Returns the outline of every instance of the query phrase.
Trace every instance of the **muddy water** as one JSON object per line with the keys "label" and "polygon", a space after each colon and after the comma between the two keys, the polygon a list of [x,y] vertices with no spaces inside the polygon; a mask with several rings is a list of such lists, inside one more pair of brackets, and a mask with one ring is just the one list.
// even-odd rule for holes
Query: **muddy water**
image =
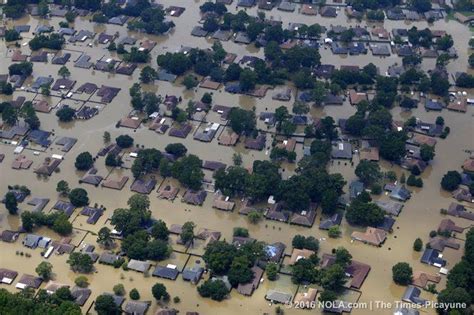
{"label": "muddy water", "polygon": [[[391,282],[391,267],[398,261],[408,261],[414,269],[436,273],[436,269],[419,263],[420,254],[412,252],[412,243],[417,236],[427,241],[429,231],[435,229],[442,218],[438,209],[448,206],[452,200],[449,195],[440,191],[439,181],[447,170],[458,169],[466,156],[464,149],[474,149],[472,107],[467,114],[443,111],[442,115],[451,130],[449,137],[437,143],[435,160],[423,175],[424,185],[406,204],[394,227],[394,231],[381,249],[350,241],[350,235],[354,229],[343,223],[343,237],[336,240],[327,238],[327,234],[318,229],[319,215],[313,228],[309,229],[268,221],[251,226],[244,217],[211,208],[212,198],[208,197],[203,207],[195,207],[182,204],[179,197],[173,203],[157,199],[155,191],[150,196],[153,215],[171,224],[193,220],[201,228],[220,230],[226,240],[232,239],[232,227],[241,226],[248,228],[252,237],[267,242],[281,241],[290,246],[292,237],[296,234],[311,235],[321,239],[321,252],[329,252],[332,248],[343,246],[349,249],[355,259],[370,264],[372,269],[362,288],[360,301],[383,300],[388,302],[399,300],[405,289]],[[75,68],[72,63],[84,50],[94,61],[104,56],[118,58],[108,52],[102,44],[89,47],[85,43],[75,45],[67,44],[66,48],[73,56],[67,65],[77,83],[76,87],[86,82],[120,87],[122,90],[113,102],[104,106],[99,115],[88,121],[78,121],[67,124],[58,124],[54,110],[48,114],[39,114],[43,129],[55,132],[55,137],[72,136],[79,139],[60,166],[61,171],[48,178],[39,178],[31,170],[19,171],[10,169],[14,147],[2,144],[0,150],[6,157],[0,167],[0,192],[5,192],[9,184],[25,184],[32,190],[32,195],[51,198],[44,211],[48,212],[58,198],[55,188],[57,181],[64,179],[73,187],[79,187],[78,181],[83,173],[73,171],[75,156],[84,151],[95,153],[103,146],[102,133],[109,130],[113,139],[120,134],[129,133],[139,145],[163,149],[168,143],[181,142],[193,153],[205,160],[217,160],[231,165],[234,152],[242,153],[244,166],[249,167],[255,159],[267,159],[266,150],[260,152],[245,150],[242,145],[232,148],[218,146],[216,139],[207,144],[192,140],[191,134],[185,141],[157,134],[142,126],[136,131],[115,128],[116,122],[130,112],[128,89],[139,77],[138,69],[131,77]],[[287,276],[281,276],[278,282],[264,281],[251,298],[241,297],[234,289],[229,300],[219,303],[200,298],[194,286],[181,280],[173,281],[162,280],[172,296],[180,296],[182,302],[170,305],[182,311],[196,310],[203,314],[238,314],[245,311],[249,314],[273,313],[273,309],[264,298],[266,290],[275,288],[294,293],[297,289]],[[193,37],[189,35],[199,19],[198,8],[203,2],[191,2],[165,0],[163,5],[182,5],[187,9],[180,18],[172,18],[177,26],[169,35],[158,37],[129,32],[123,27],[108,25],[95,25],[88,22],[88,18],[77,18],[75,28],[131,36],[141,39],[148,38],[159,43],[152,52],[152,64],[156,65],[155,57],[166,51],[175,51],[182,46],[206,48],[212,46],[212,40]],[[97,203],[106,207],[106,212],[95,226],[88,225],[77,209],[71,218],[75,228],[73,243],[78,245],[82,241],[94,244],[96,237],[91,235],[102,227],[115,208],[124,207],[131,194],[128,189],[130,180],[122,191],[118,191],[85,185],[92,204]],[[84,307],[85,312],[96,296],[105,291],[110,292],[114,283],[124,283],[127,289],[138,288],[143,300],[153,300],[150,289],[157,280],[137,273],[96,264],[97,271],[89,277],[93,294]],[[14,244],[0,243],[3,254],[0,265],[24,273],[34,273],[34,269],[41,260],[40,250],[27,250],[18,242]],[[460,58],[448,65],[449,72],[464,71],[467,67],[467,39],[469,35],[467,28],[454,21],[438,21],[434,25],[418,22],[404,25],[446,30],[453,36]],[[265,98],[259,99],[217,91],[213,93],[214,103],[251,109],[255,107],[257,112],[274,110],[281,105],[290,106],[290,103],[272,101],[270,90]],[[372,61],[384,73],[391,64],[402,61],[395,56],[381,59],[370,55],[345,58],[334,56],[327,50],[321,49],[322,62],[338,66],[351,64],[364,65]],[[267,18],[283,21],[284,27],[290,22],[319,23],[328,27],[332,25],[357,25],[357,21],[349,20],[341,13],[335,20],[274,11],[266,12]],[[144,86],[144,89],[163,95],[169,94],[182,95],[184,99],[180,106],[185,107],[189,99],[199,99],[205,90],[185,91],[181,85],[158,81],[153,85]],[[67,256],[53,256],[49,260],[53,263],[57,281],[72,284],[76,275],[66,267]],[[345,106],[311,110],[315,117],[329,115],[338,118],[348,118],[355,109],[346,103]],[[238,55],[251,54],[263,57],[263,49],[226,42],[223,48]],[[101,176],[115,178],[124,175],[131,176],[130,170],[116,170],[106,167],[102,158],[95,162]],[[330,168],[332,172],[341,172],[348,182],[355,178],[353,165],[335,162]],[[60,152],[58,146],[53,146],[36,157],[30,149],[23,153],[34,162],[32,168],[40,164],[47,155]],[[33,76],[50,75],[55,77],[59,66],[35,63]],[[14,24],[31,24],[31,32],[22,36],[30,39],[37,24],[46,22],[57,27],[59,19],[44,21],[27,17]],[[0,229],[19,227],[18,218],[8,216],[1,205]],[[446,249],[444,253],[449,269],[460,259],[461,251]],[[426,121],[434,121],[438,113],[427,113],[421,107],[411,113]],[[31,93],[16,91],[14,97],[22,95],[31,100],[41,98]],[[403,27],[400,22],[386,21],[383,26],[389,30],[395,27]],[[407,113],[393,109],[394,119],[407,119]],[[10,59],[1,59],[0,73],[6,73]],[[382,162],[384,170],[395,170],[400,176],[402,169]],[[0,51],[2,58],[11,54],[2,41]],[[184,258],[176,254],[170,261],[182,266]],[[52,106],[63,102],[55,95],[47,99]],[[16,250],[32,253],[31,259],[15,255]],[[425,60],[422,67],[427,70],[432,68],[434,60]],[[206,120],[219,122],[219,117],[210,114]],[[36,233],[54,236],[49,230],[41,229]],[[462,226],[469,226],[469,222],[451,218]],[[301,310],[287,310],[286,314],[303,314]],[[81,106],[80,102],[63,101],[71,106]],[[377,310],[376,314],[389,314],[390,310]],[[289,166],[283,177],[290,175],[293,168]],[[246,11],[254,16],[258,10],[254,8]],[[355,310],[353,314],[366,314],[365,310]],[[202,253],[202,248],[195,248],[192,253]],[[125,155],[125,163],[129,165],[133,162]],[[21,46],[24,52],[29,53],[27,46]],[[24,203],[20,209],[31,209]],[[438,288],[444,287],[444,277]],[[433,298],[424,292],[423,297]],[[152,311],[158,306],[153,302]],[[236,7],[228,7],[234,13]],[[266,128],[259,122],[259,128]],[[1,100],[11,98],[2,96]]]}

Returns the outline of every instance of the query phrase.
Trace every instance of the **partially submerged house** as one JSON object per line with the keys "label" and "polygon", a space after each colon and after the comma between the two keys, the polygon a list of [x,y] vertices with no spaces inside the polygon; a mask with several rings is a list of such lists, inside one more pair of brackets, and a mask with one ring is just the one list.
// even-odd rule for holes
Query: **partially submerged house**
{"label": "partially submerged house", "polygon": [[376,228],[372,227],[367,227],[366,231],[364,232],[355,231],[351,234],[351,238],[354,240],[360,241],[364,243],[376,246],[380,246],[383,244],[387,237],[387,232],[381,229]]}

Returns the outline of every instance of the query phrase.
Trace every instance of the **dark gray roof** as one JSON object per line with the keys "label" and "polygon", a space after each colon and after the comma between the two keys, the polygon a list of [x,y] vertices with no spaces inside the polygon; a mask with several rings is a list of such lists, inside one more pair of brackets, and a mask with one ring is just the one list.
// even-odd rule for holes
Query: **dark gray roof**
{"label": "dark gray roof", "polygon": [[179,273],[179,272],[176,268],[172,268],[160,266],[156,266],[156,267],[152,274],[153,276],[174,280],[176,279]]}

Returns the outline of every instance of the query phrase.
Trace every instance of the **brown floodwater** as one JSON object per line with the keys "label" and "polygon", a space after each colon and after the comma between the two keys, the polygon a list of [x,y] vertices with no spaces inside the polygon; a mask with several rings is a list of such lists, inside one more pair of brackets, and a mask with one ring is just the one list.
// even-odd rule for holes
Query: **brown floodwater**
{"label": "brown floodwater", "polygon": [[[178,196],[174,203],[158,199],[156,191],[150,194],[152,215],[170,224],[194,221],[198,227],[221,231],[223,239],[231,240],[233,227],[240,226],[248,228],[252,237],[265,242],[283,241],[290,248],[292,237],[297,234],[311,235],[321,239],[321,253],[326,253],[339,246],[345,246],[356,260],[370,264],[372,269],[361,289],[361,294],[350,292],[344,295],[344,300],[366,302],[373,300],[398,301],[405,289],[392,283],[391,266],[400,261],[409,262],[414,269],[437,273],[436,269],[419,263],[420,254],[412,250],[413,241],[419,236],[426,242],[430,231],[436,228],[443,217],[439,211],[453,201],[450,195],[440,190],[440,180],[447,170],[459,169],[467,154],[466,149],[474,149],[474,131],[473,110],[471,106],[465,114],[445,111],[441,113],[452,132],[445,140],[438,140],[435,159],[423,175],[424,187],[415,191],[395,223],[394,230],[382,247],[378,248],[350,241],[350,235],[354,229],[343,222],[341,239],[328,239],[327,233],[318,229],[320,213],[311,229],[265,220],[257,225],[252,225],[235,211],[230,213],[212,209],[212,194],[200,208],[180,203]],[[103,146],[102,134],[107,130],[113,138],[126,133],[133,136],[137,144],[162,150],[168,143],[181,142],[193,153],[205,160],[217,160],[231,165],[234,152],[242,153],[244,167],[250,167],[255,159],[268,159],[268,151],[249,151],[240,144],[233,148],[219,146],[216,138],[210,143],[203,143],[193,140],[191,134],[184,140],[154,133],[143,126],[137,130],[115,128],[116,122],[131,112],[128,89],[140,77],[138,68],[131,77],[73,67],[73,61],[84,51],[95,61],[103,56],[118,59],[116,55],[93,41],[90,48],[85,42],[77,44],[67,43],[66,50],[73,55],[67,65],[78,87],[87,81],[122,88],[121,92],[111,103],[101,107],[99,115],[89,120],[58,124],[54,109],[48,114],[38,113],[43,130],[54,131],[54,137],[69,136],[78,138],[77,144],[68,152],[60,166],[61,171],[48,178],[38,177],[33,171],[46,157],[61,152],[55,144],[37,156],[29,149],[22,153],[34,162],[30,170],[17,171],[9,168],[14,158],[13,146],[1,143],[0,151],[7,155],[0,167],[0,193],[5,193],[9,184],[27,185],[34,196],[51,198],[44,211],[48,212],[57,200],[56,183],[61,180],[67,180],[72,188],[81,186],[87,190],[92,204],[104,205],[107,209],[96,225],[88,225],[77,209],[71,218],[75,227],[73,244],[96,243],[94,234],[103,226],[116,208],[126,206],[127,199],[132,195],[128,188],[131,180],[121,192],[77,183],[83,173],[74,171],[74,159],[80,152],[89,151],[94,154]],[[177,281],[160,280],[137,273],[96,264],[96,272],[88,277],[91,283],[92,295],[83,308],[84,312],[90,308],[95,297],[105,291],[110,292],[116,283],[123,283],[128,290],[135,287],[139,290],[143,300],[153,300],[150,288],[155,282],[163,282],[172,296],[178,296],[182,299],[178,305],[170,301],[169,305],[183,311],[195,310],[203,314],[239,314],[243,311],[252,314],[273,313],[275,307],[263,298],[268,289],[276,289],[294,293],[298,290],[289,277],[282,275],[276,283],[265,280],[250,298],[242,296],[233,290],[229,299],[219,303],[199,297],[195,287],[178,277]],[[127,31],[125,27],[93,24],[86,18],[76,18],[75,28],[107,33],[134,36],[139,40],[150,39],[159,43],[152,51],[152,64],[156,66],[156,56],[167,51],[176,51],[183,46],[209,48],[213,40],[189,36],[199,19],[199,7],[204,1],[163,0],[165,7],[172,5],[185,6],[186,10],[181,17],[172,19],[177,26],[168,35],[158,37]],[[418,27],[444,30],[453,36],[456,48],[460,57],[447,66],[448,72],[466,71],[468,51],[467,41],[470,36],[467,27],[454,21],[441,20],[429,25],[424,21],[408,23],[387,20],[383,25],[387,30],[397,27]],[[11,244],[1,242],[0,266],[31,274],[42,259],[39,249],[29,251],[18,242]],[[272,90],[262,99],[225,93],[222,89],[213,93],[213,103],[250,109],[256,107],[256,112],[271,111],[282,105],[291,107],[291,103],[271,100]],[[346,58],[332,55],[328,49],[321,49],[322,62],[338,66],[352,64],[363,66],[371,61],[384,73],[391,64],[402,61],[396,55],[386,58],[373,57],[371,54]],[[274,10],[266,13],[267,18],[282,21],[285,27],[289,22],[318,23],[328,27],[332,25],[367,25],[346,18],[341,12],[335,20]],[[186,91],[182,85],[157,81],[152,85],[145,85],[144,89],[162,95],[181,95],[184,99],[180,106],[184,109],[189,99],[199,99],[206,90]],[[54,266],[55,280],[72,285],[76,275],[66,265],[67,256],[52,255],[49,260]],[[350,117],[356,110],[346,102],[343,106],[312,109],[311,113],[315,118],[330,115],[337,119]],[[57,28],[61,19],[43,20],[26,16],[13,24],[30,24],[31,30],[21,42],[26,44],[38,24],[51,24]],[[241,55],[263,56],[263,50],[230,42],[223,43],[225,50]],[[131,177],[131,171],[124,169],[112,169],[104,165],[104,159],[100,158],[95,164],[101,176],[115,178],[124,175]],[[343,162],[334,162],[330,167],[330,171],[343,173],[347,183],[355,178],[353,165]],[[59,66],[35,62],[33,76],[50,75],[56,78]],[[17,228],[19,224],[18,217],[9,216],[2,204],[0,218],[0,229]],[[7,73],[12,49],[5,47],[5,42],[0,42],[0,73]],[[75,95],[78,101],[64,101],[53,93],[46,99],[52,106],[63,102],[77,108],[87,99],[84,95]],[[463,251],[447,249],[443,253],[450,269],[460,258]],[[440,113],[426,112],[421,106],[410,113],[431,123]],[[168,261],[181,267],[187,262],[187,255],[174,253]],[[15,91],[13,97],[25,96],[27,100],[37,100],[43,97],[24,91]],[[392,111],[394,119],[406,119],[408,114],[395,107]],[[394,170],[399,176],[403,171],[398,167],[382,162],[383,170]],[[291,175],[295,166],[284,164],[283,178]],[[60,238],[50,231],[42,228],[34,233]],[[424,60],[422,66],[426,70],[433,68],[434,60]],[[215,113],[209,113],[207,121],[220,122]],[[450,218],[462,226],[470,226],[469,222],[456,218]],[[32,258],[16,255],[16,251],[31,252]],[[285,314],[305,314],[302,310],[288,309]],[[202,255],[203,249],[198,245],[191,252]],[[391,310],[375,310],[376,314],[389,314]],[[246,10],[251,16],[256,14],[257,8]],[[366,314],[367,310],[354,310],[353,314]],[[31,209],[25,202],[19,207],[24,210]],[[22,46],[22,52],[29,54],[28,45]],[[125,153],[125,165],[133,163]],[[444,279],[436,286],[440,289],[446,284]],[[434,299],[432,295],[423,292],[424,297]],[[267,129],[260,120],[257,127]],[[157,304],[153,302],[151,311],[157,310]],[[12,99],[1,95],[0,101]],[[14,286],[0,285],[14,291]],[[228,6],[230,11],[235,12],[235,6]],[[303,155],[299,145],[298,158]],[[268,136],[267,149],[272,140]],[[199,123],[194,123],[195,131]]]}

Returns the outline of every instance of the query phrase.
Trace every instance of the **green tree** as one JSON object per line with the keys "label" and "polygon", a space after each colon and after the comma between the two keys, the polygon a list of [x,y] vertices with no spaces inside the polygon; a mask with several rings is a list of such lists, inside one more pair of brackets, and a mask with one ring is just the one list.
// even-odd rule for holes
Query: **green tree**
{"label": "green tree", "polygon": [[113,296],[107,294],[103,294],[98,296],[94,304],[94,309],[97,313],[99,315],[117,315],[121,313],[120,309],[119,308],[115,302]]}
{"label": "green tree", "polygon": [[249,111],[239,108],[235,107],[231,109],[228,117],[230,126],[235,133],[240,134],[244,134],[249,135],[256,127],[256,119],[254,111]]}
{"label": "green tree", "polygon": [[155,70],[151,67],[150,66],[146,66],[141,70],[140,77],[140,81],[143,83],[150,83],[154,81],[157,76],[157,74]]}
{"label": "green tree", "polygon": [[202,285],[198,287],[198,291],[201,296],[203,297],[207,297],[217,301],[221,301],[227,296],[228,292],[228,290],[225,284],[222,280],[212,280],[210,279],[205,281]]}
{"label": "green tree", "polygon": [[419,238],[418,238],[414,241],[413,248],[414,250],[418,252],[420,252],[421,251],[423,247],[423,243],[421,239]]}
{"label": "green tree", "polygon": [[67,262],[70,266],[73,271],[76,272],[84,273],[88,273],[92,272],[93,268],[93,262],[90,256],[89,255],[77,252],[72,252],[74,253],[71,253]]}
{"label": "green tree", "polygon": [[376,226],[382,222],[384,217],[383,211],[375,203],[369,202],[364,202],[357,199],[351,203],[346,212],[346,218],[349,223],[362,226]]}
{"label": "green tree", "polygon": [[128,135],[120,135],[115,139],[118,146],[122,148],[130,148],[133,144],[134,143],[134,139]]}
{"label": "green tree", "polygon": [[348,250],[343,247],[338,247],[335,252],[335,263],[340,265],[344,268],[348,267],[351,264],[352,260],[352,256],[349,252]]}
{"label": "green tree", "polygon": [[190,75],[185,76],[182,83],[184,83],[183,84],[187,90],[191,90],[192,89],[198,85],[198,81],[195,76],[194,76],[190,74]]}
{"label": "green tree", "polygon": [[18,120],[18,112],[10,105],[3,107],[2,116],[2,121],[6,124],[10,126],[12,126],[16,124]]}
{"label": "green tree", "polygon": [[461,176],[459,172],[455,171],[448,171],[443,177],[441,181],[441,187],[445,190],[449,191],[453,191],[458,188],[461,182]]}
{"label": "green tree", "polygon": [[426,144],[422,144],[420,148],[420,157],[421,157],[423,161],[427,162],[433,159],[435,155],[435,150],[434,146],[431,146]]}
{"label": "green tree", "polygon": [[81,207],[87,205],[89,202],[87,191],[81,188],[76,188],[71,190],[68,196],[69,196],[70,201],[73,205],[77,207]]}
{"label": "green tree", "polygon": [[110,248],[113,244],[113,240],[111,236],[111,232],[109,228],[107,227],[103,227],[98,231],[97,243],[105,247],[106,248]]}
{"label": "green tree", "polygon": [[85,288],[88,287],[89,283],[88,278],[84,276],[78,276],[74,281],[77,286],[81,288]]}
{"label": "green tree", "polygon": [[73,229],[72,225],[68,220],[67,216],[63,213],[60,213],[54,221],[52,227],[53,231],[63,236],[66,236],[71,234]]}
{"label": "green tree", "polygon": [[63,106],[63,107],[59,109],[56,113],[56,115],[62,123],[63,122],[69,122],[73,120],[76,113],[75,110],[67,106]]}
{"label": "green tree", "polygon": [[259,212],[255,210],[253,210],[249,212],[247,216],[248,216],[249,221],[254,224],[258,223],[263,217],[262,213]]}
{"label": "green tree", "polygon": [[186,155],[187,151],[187,149],[183,144],[179,143],[171,143],[166,146],[165,149],[166,152],[173,155],[178,158],[183,156]]}
{"label": "green tree", "polygon": [[62,66],[58,71],[58,75],[64,78],[69,77],[71,74],[69,70],[66,66]]}
{"label": "green tree", "polygon": [[35,270],[39,277],[46,281],[52,278],[52,271],[53,267],[51,263],[43,261],[44,262],[39,263]]}
{"label": "green tree", "polygon": [[239,84],[242,91],[249,91],[254,89],[256,85],[257,81],[257,76],[255,72],[251,70],[246,68],[247,69],[243,69],[240,73],[239,80]]}
{"label": "green tree", "polygon": [[103,134],[103,140],[105,144],[106,144],[110,143],[111,139],[111,136],[109,132],[107,131],[106,130]]}
{"label": "green tree", "polygon": [[124,296],[125,294],[125,289],[123,284],[119,283],[120,284],[114,285],[113,290],[114,294],[120,296]]}
{"label": "green tree", "polygon": [[94,161],[92,155],[88,152],[82,152],[76,157],[75,164],[76,169],[82,171],[86,171],[90,169],[93,165]]}
{"label": "green tree", "polygon": [[14,193],[12,192],[7,192],[5,196],[5,206],[9,213],[9,214],[14,215],[16,215],[18,212],[18,203]]}
{"label": "green tree", "polygon": [[269,262],[271,263],[267,263],[265,270],[268,280],[273,281],[274,281],[277,279],[278,275],[278,265],[275,263]]}
{"label": "green tree", "polygon": [[366,160],[361,160],[359,164],[357,166],[355,170],[355,175],[359,177],[359,178],[364,184],[369,185],[373,184],[377,182],[382,178],[382,174],[380,170],[380,167],[378,163]]}
{"label": "green tree", "polygon": [[163,240],[165,241],[168,240],[169,235],[169,231],[165,222],[161,220],[155,221],[152,227],[151,234],[153,238]]}
{"label": "green tree", "polygon": [[195,225],[193,222],[189,221],[183,224],[182,229],[180,236],[181,239],[184,244],[188,244],[188,243],[193,241],[194,235],[194,231]]}
{"label": "green tree", "polygon": [[411,283],[413,275],[413,273],[412,269],[408,263],[403,262],[399,262],[392,267],[392,271],[393,281],[398,284],[401,285],[407,285]]}
{"label": "green tree", "polygon": [[341,232],[339,226],[335,225],[336,226],[331,226],[328,231],[328,236],[331,238],[338,238],[341,234]]}
{"label": "green tree", "polygon": [[133,288],[129,293],[129,295],[130,299],[134,300],[138,300],[140,299],[140,295],[139,291],[135,288]]}
{"label": "green tree", "polygon": [[346,275],[343,267],[339,264],[335,264],[323,270],[323,274],[321,278],[321,284],[324,289],[337,292],[341,290],[345,283],[346,279]]}
{"label": "green tree", "polygon": [[154,298],[158,301],[164,300],[165,301],[169,300],[170,296],[166,289],[166,288],[163,284],[159,283],[156,283],[152,288],[152,294]]}

